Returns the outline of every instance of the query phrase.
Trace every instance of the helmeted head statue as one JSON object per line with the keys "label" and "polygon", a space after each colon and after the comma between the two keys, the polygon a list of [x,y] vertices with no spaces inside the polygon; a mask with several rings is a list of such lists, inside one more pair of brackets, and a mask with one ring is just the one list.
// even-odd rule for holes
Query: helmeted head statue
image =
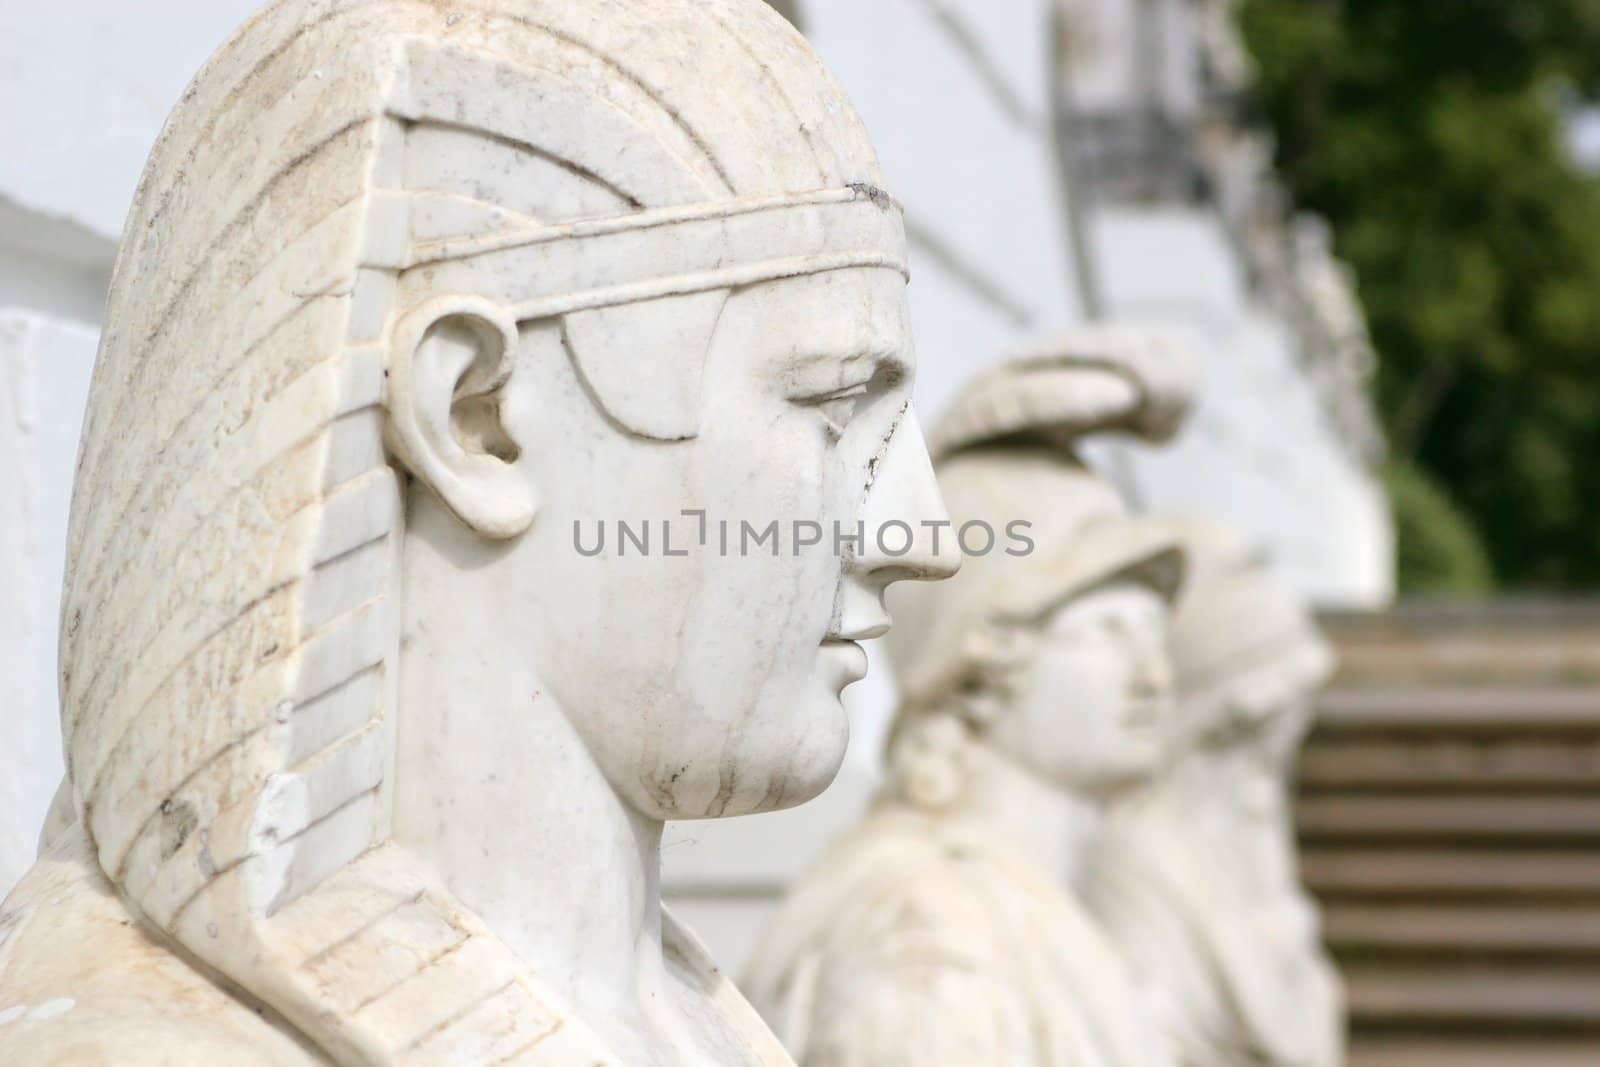
{"label": "helmeted head statue", "polygon": [[[968,553],[959,574],[935,587],[898,587],[889,597],[897,624],[887,638],[902,698],[890,743],[891,779],[926,804],[947,792],[942,758],[930,758],[956,728],[980,733],[994,729],[1025,698],[1016,687],[1025,667],[1036,659],[1039,638],[1055,611],[1091,590],[1122,580],[1144,587],[1169,604],[1183,578],[1183,559],[1176,540],[1160,522],[1131,513],[1119,490],[1085,465],[1078,448],[1088,435],[1121,432],[1155,442],[1173,434],[1187,412],[1193,375],[1188,353],[1169,334],[1135,327],[1093,327],[1042,342],[970,382],[930,433],[939,481],[954,529]],[[1058,720],[1047,731],[1084,747],[1084,724]]]}
{"label": "helmeted head statue", "polygon": [[1184,550],[1188,571],[1174,611],[1171,639],[1179,705],[1168,743],[1171,761],[1164,774],[1119,805],[1081,884],[1084,897],[1129,964],[1168,1009],[1165,1020],[1185,1064],[1331,1065],[1344,1063],[1342,993],[1337,975],[1322,949],[1317,909],[1298,881],[1289,791],[1291,764],[1314,706],[1313,696],[1332,671],[1333,655],[1306,607],[1241,536],[1209,520],[1187,517],[1162,520]]}
{"label": "helmeted head statue", "polygon": [[[740,293],[796,279],[824,287],[851,270],[872,275],[846,298],[903,347],[904,232],[858,118],[797,33],[755,0],[280,0],[231,38],[189,88],[149,159],[117,263],[77,474],[62,633],[64,730],[75,806],[106,874],[148,920],[343,1062],[394,1063],[418,1028],[468,1051],[548,1023],[539,981],[392,838],[404,529],[422,493],[508,557],[533,537],[566,543],[544,520],[578,508],[525,470],[586,458],[605,446],[594,434],[530,457],[544,411],[576,403],[653,458],[711,431],[720,404],[742,403],[707,372],[709,351],[761,333],[733,314]],[[717,700],[792,701],[806,665],[772,658],[711,695],[675,665],[744,654],[712,641],[645,644],[614,587],[567,597],[545,680],[568,705],[585,677],[610,715],[684,706],[683,744],[707,744]],[[810,749],[779,736],[804,785],[758,772],[778,757],[729,747],[720,772],[667,774],[677,752],[617,752],[627,735],[600,722],[586,738],[628,802],[662,819],[760,810],[806,799],[830,778],[843,745],[843,714]],[[909,372],[811,382],[797,361],[786,389],[823,409],[809,433],[847,434],[848,410],[887,400],[860,465],[877,467],[905,413]],[[431,986],[441,967],[461,965],[504,987],[463,1019]],[[785,624],[821,638],[839,565],[785,576],[822,588],[823,605],[791,612]],[[506,391],[508,379],[560,360],[575,370],[570,397]],[[715,590],[665,618],[650,613],[636,627],[680,632],[689,613],[719,608]],[[411,991],[372,1009],[366,979],[399,969]],[[801,469],[777,499],[795,504],[825,474]],[[596,484],[594,509],[622,506],[631,487]],[[579,583],[591,575],[575,557],[548,580]],[[770,447],[796,447],[781,425]],[[791,356],[809,344],[797,326]]]}
{"label": "helmeted head statue", "polygon": [[1269,569],[1267,560],[1233,532],[1209,520],[1187,517],[1166,520],[1173,535],[1183,543],[1191,567],[1174,613],[1172,645],[1182,712],[1176,719],[1179,746],[1256,731],[1280,714],[1293,713],[1329,679],[1335,663],[1331,646],[1318,629],[1308,607]]}

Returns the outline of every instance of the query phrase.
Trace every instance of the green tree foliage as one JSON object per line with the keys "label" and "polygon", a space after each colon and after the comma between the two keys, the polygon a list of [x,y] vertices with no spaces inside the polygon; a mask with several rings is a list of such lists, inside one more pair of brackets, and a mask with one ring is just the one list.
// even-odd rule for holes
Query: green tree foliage
{"label": "green tree foliage", "polygon": [[1600,0],[1243,0],[1241,23],[1258,65],[1262,115],[1276,133],[1279,167],[1300,205],[1326,215],[1336,230],[1339,253],[1355,267],[1380,360],[1378,403],[1398,466],[1390,480],[1402,532],[1402,589],[1470,588],[1485,579],[1469,541],[1480,538],[1499,585],[1559,590],[1600,585],[1600,181],[1572,160],[1564,134],[1565,108],[1600,89]]}
{"label": "green tree foliage", "polygon": [[1384,478],[1396,518],[1400,572],[1405,576],[1407,592],[1418,594],[1467,595],[1488,593],[1493,585],[1492,567],[1471,523],[1433,481],[1407,461],[1392,462]]}

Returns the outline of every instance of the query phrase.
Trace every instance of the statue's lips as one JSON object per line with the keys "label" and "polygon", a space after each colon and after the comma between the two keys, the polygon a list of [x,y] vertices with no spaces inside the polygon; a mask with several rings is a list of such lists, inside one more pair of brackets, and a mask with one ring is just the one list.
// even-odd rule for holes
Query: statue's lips
{"label": "statue's lips", "polygon": [[841,688],[865,677],[868,665],[867,656],[863,647],[855,641],[836,638],[826,638],[821,644],[821,659],[834,670],[834,677]]}

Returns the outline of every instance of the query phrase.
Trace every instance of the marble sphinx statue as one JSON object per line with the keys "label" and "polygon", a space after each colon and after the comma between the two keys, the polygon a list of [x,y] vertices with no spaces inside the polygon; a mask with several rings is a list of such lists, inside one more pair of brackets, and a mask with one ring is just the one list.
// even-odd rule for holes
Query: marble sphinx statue
{"label": "marble sphinx statue", "polygon": [[1338,1067],[1344,1060],[1341,986],[1322,948],[1315,908],[1298,882],[1288,788],[1299,743],[1309,723],[1315,694],[1329,675],[1333,657],[1303,605],[1277,581],[1237,537],[1207,521],[1172,520],[1174,532],[1184,546],[1190,570],[1174,616],[1173,639],[1180,709],[1175,721],[1174,757],[1160,776],[1116,803],[1100,848],[1087,868],[1084,895],[1138,976],[1157,988],[1184,1067]]}
{"label": "marble sphinx statue", "polygon": [[1168,604],[1181,580],[1182,552],[1164,525],[1129,513],[1117,491],[1081,463],[1073,446],[1089,432],[1123,430],[1158,439],[1174,429],[1186,401],[1178,349],[1136,330],[1091,330],[1039,348],[971,382],[932,434],[940,482],[954,524],[1027,522],[1032,552],[969,554],[954,580],[889,599],[897,621],[889,639],[902,699],[888,742],[886,783],[863,821],[838,840],[784,902],[742,985],[803,1067],[1157,1067],[1169,1063],[1162,1031],[1145,1013],[1142,994],[1071,889],[1110,799],[1157,770],[1172,708],[1172,670],[1166,645]]}
{"label": "marble sphinx statue", "polygon": [[[168,122],[139,187],[114,277],[78,467],[62,628],[63,720],[70,783],[45,855],[0,910],[0,1064],[471,1065],[788,1064],[790,1057],[659,900],[659,841],[663,820],[748,814],[802,803],[829,784],[846,747],[839,691],[866,670],[858,640],[884,632],[883,589],[894,579],[948,577],[954,556],[922,540],[890,558],[869,538],[803,551],[732,553],[693,535],[696,521],[922,524],[945,516],[913,413],[903,224],[857,116],[801,38],[759,0],[280,0],[239,31],[199,74]],[[575,552],[578,524],[639,518],[678,521],[668,552]]]}

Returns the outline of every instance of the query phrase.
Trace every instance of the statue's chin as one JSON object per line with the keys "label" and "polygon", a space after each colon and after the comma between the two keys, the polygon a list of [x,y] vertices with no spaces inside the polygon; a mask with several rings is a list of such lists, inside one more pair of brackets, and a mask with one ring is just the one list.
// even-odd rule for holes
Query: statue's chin
{"label": "statue's chin", "polygon": [[647,804],[639,810],[662,820],[695,820],[732,817],[784,810],[817,798],[835,779],[843,762],[849,740],[848,722],[836,699],[831,710],[815,714],[806,738],[757,750],[747,743],[735,757],[719,765],[703,757],[674,780],[658,781],[653,789],[645,789]]}

